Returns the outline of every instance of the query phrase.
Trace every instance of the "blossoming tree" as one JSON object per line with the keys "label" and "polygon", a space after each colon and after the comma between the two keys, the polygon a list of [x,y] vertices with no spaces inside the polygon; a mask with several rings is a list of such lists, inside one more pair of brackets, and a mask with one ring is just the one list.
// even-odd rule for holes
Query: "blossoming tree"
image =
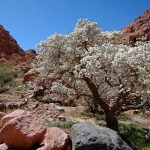
{"label": "blossoming tree", "polygon": [[91,22],[87,20],[79,20],[73,32],[67,35],[53,34],[47,41],[39,43],[38,47],[39,51],[39,54],[33,65],[38,71],[50,78],[53,83],[50,89],[50,96],[55,99],[60,99],[63,101],[66,99],[70,99],[77,102],[81,97],[85,99],[91,107],[91,111],[97,111],[97,112],[101,109],[103,110],[106,117],[106,123],[108,127],[118,131],[118,122],[115,116],[121,113],[121,112],[133,109],[140,109],[147,104],[150,98],[150,44],[148,43],[135,47],[131,47],[119,44],[116,44],[116,40],[121,33],[119,32],[105,32],[100,30],[95,22]]}

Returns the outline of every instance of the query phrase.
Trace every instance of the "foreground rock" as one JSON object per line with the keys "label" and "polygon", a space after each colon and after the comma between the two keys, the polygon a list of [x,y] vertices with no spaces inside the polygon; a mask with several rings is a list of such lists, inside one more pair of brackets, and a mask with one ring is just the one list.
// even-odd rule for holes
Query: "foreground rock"
{"label": "foreground rock", "polygon": [[69,148],[69,144],[70,140],[69,135],[65,133],[60,129],[56,127],[51,127],[53,128],[48,128],[47,131],[46,136],[45,134],[44,145],[43,150],[64,150],[68,149],[66,150],[71,150],[71,148]]}
{"label": "foreground rock", "polygon": [[23,110],[17,109],[19,110],[16,110],[13,112],[4,116],[3,118],[2,116],[2,125],[3,125],[9,121],[10,120],[15,118],[20,117],[24,115],[30,114],[30,112],[27,112]]}
{"label": "foreground rock", "polygon": [[43,141],[45,133],[46,133],[46,128],[42,126],[41,122],[34,116],[32,115],[22,115],[18,117],[16,117],[7,121],[2,127],[0,131],[0,140],[8,146],[8,148],[13,148],[21,150],[28,150],[33,147],[40,144]]}
{"label": "foreground rock", "polygon": [[78,123],[73,126],[71,131],[72,147],[73,150],[132,150],[121,138],[117,133],[117,132],[114,131],[105,127],[101,127],[88,123]]}

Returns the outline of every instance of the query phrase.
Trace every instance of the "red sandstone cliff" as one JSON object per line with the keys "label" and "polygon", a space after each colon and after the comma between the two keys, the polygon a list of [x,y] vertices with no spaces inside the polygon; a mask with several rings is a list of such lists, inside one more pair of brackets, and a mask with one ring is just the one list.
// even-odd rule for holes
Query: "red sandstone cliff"
{"label": "red sandstone cliff", "polygon": [[12,39],[14,38],[9,34],[9,32],[4,29],[3,26],[0,26],[0,58],[10,59],[9,58],[13,56],[11,55],[18,54],[19,56],[23,56],[25,55],[24,51],[20,48],[16,41],[17,40]]}
{"label": "red sandstone cliff", "polygon": [[[124,28],[123,29],[124,32],[122,37],[121,42],[124,44],[129,44],[134,46],[135,43],[139,38],[143,41],[150,41],[150,10],[149,8],[146,12],[133,21],[134,22],[130,24]],[[144,38],[142,39],[142,37],[146,37]]]}
{"label": "red sandstone cliff", "polygon": [[4,60],[8,61],[14,65],[17,65],[21,67],[22,69],[23,67],[23,65],[26,69],[28,65],[32,62],[36,55],[36,53],[32,50],[31,50],[27,52],[23,51],[17,43],[15,39],[10,35],[8,31],[5,30],[3,26],[0,25],[0,59],[4,61]]}

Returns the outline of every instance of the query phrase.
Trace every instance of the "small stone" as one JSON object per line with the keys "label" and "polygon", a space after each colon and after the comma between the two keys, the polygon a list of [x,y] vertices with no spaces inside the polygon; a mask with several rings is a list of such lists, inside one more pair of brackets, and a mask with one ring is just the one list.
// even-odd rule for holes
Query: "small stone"
{"label": "small stone", "polygon": [[[53,128],[49,128],[48,127],[47,132],[45,136],[44,143],[44,149],[42,150],[62,150],[66,149],[70,141],[69,135],[65,133],[64,132],[64,131],[56,127],[51,127]],[[69,148],[68,146],[68,150],[70,150]]]}
{"label": "small stone", "polygon": [[59,106],[55,106],[58,111],[62,112],[66,111],[64,109],[64,107]]}
{"label": "small stone", "polygon": [[64,116],[63,115],[59,115],[57,118],[62,121],[65,121],[66,120]]}

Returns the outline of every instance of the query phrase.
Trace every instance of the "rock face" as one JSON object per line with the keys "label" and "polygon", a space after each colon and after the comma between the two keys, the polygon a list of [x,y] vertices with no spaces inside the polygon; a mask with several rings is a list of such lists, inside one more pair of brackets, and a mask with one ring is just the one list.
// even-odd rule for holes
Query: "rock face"
{"label": "rock face", "polygon": [[12,54],[17,54],[21,56],[25,55],[24,54],[23,50],[21,49],[17,43],[9,33],[9,32],[4,29],[3,26],[0,26],[0,58],[2,57],[6,57],[7,60],[7,57],[14,55]]}
{"label": "rock face", "polygon": [[114,131],[105,127],[101,127],[88,123],[78,123],[73,126],[71,132],[72,148],[74,150],[131,150],[131,149],[121,138],[117,133],[117,132]]}
{"label": "rock face", "polygon": [[46,133],[46,129],[42,124],[36,117],[25,112],[20,110],[21,111],[16,111],[10,114],[5,117],[5,125],[4,123],[0,130],[0,139],[1,143],[5,143],[8,147],[8,148],[12,148],[24,150],[27,150],[31,148],[36,145],[38,145],[43,141],[45,133]]}
{"label": "rock face", "polygon": [[121,43],[126,44],[128,44],[134,46],[136,41],[139,39],[141,41],[150,41],[150,9],[148,9],[144,14],[140,16],[136,19],[135,19],[133,23],[130,24],[121,30],[125,31],[124,32],[124,33],[121,39]]}
{"label": "rock face", "polygon": [[30,50],[26,52],[22,50],[14,38],[10,35],[8,31],[7,32],[1,24],[0,27],[0,60],[7,60],[11,62],[11,63],[15,65],[26,66],[26,65],[31,63],[35,57],[36,55],[35,51],[31,50]]}
{"label": "rock face", "polygon": [[46,136],[45,134],[44,145],[43,150],[65,150],[68,146],[68,150],[72,150],[70,149],[69,149],[68,145],[70,144],[68,144],[70,140],[69,137],[69,135],[65,133],[60,129],[56,127],[51,127],[53,128],[48,128],[47,131]]}

